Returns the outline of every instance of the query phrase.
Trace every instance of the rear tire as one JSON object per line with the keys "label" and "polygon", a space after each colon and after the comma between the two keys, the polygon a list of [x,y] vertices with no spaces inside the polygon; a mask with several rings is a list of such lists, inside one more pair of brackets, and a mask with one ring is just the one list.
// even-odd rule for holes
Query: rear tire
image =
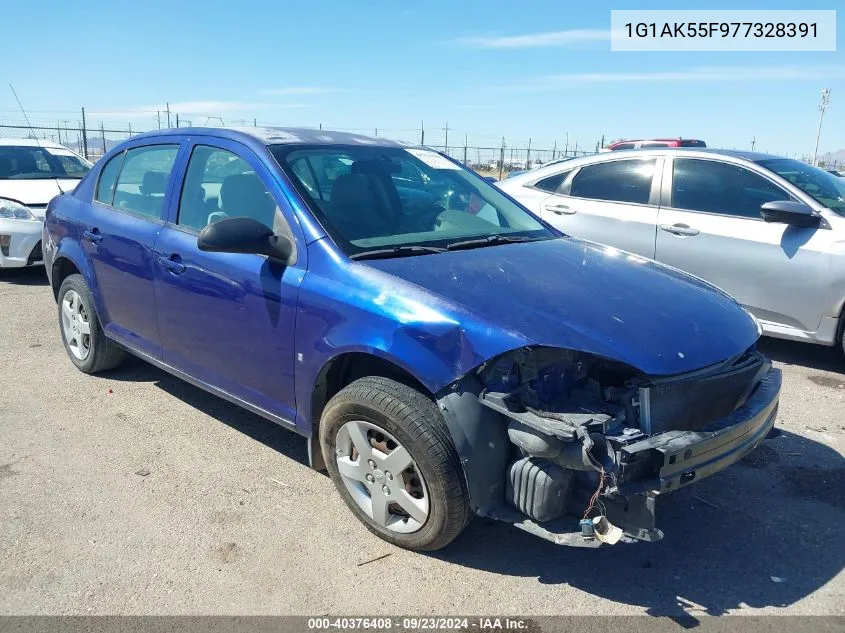
{"label": "rear tire", "polygon": [[115,368],[125,359],[125,351],[105,336],[99,321],[94,304],[93,297],[83,276],[79,274],[71,274],[62,282],[58,295],[58,317],[63,344],[70,359],[77,368],[84,373],[91,374]]}
{"label": "rear tire", "polygon": [[332,398],[325,409],[320,422],[320,440],[325,463],[338,491],[350,509],[369,530],[386,541],[405,549],[429,551],[443,548],[459,535],[472,517],[463,469],[452,439],[435,403],[420,392],[404,384],[383,377],[365,377],[350,384]]}

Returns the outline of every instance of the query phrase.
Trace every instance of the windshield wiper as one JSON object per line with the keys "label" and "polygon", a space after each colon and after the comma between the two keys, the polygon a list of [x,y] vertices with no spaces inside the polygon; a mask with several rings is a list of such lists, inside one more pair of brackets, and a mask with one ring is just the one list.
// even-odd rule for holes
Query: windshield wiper
{"label": "windshield wiper", "polygon": [[451,243],[445,247],[449,250],[458,250],[475,248],[510,243],[533,241],[539,239],[547,239],[545,238],[534,238],[525,236],[511,235],[493,235],[482,238],[477,238]]}
{"label": "windshield wiper", "polygon": [[373,259],[378,259],[419,255],[446,252],[445,248],[429,246],[422,246],[417,245],[413,246],[398,246],[390,248],[366,251],[350,255],[350,259],[356,260]]}

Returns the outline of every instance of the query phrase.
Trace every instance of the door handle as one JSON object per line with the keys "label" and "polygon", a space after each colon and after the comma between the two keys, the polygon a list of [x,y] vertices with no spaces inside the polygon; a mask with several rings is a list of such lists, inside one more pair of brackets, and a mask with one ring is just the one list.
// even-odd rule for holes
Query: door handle
{"label": "door handle", "polygon": [[158,263],[170,272],[174,274],[182,274],[186,269],[186,265],[182,263],[181,258],[178,254],[174,254],[169,257],[162,256],[158,257]]}
{"label": "door handle", "polygon": [[556,205],[546,205],[545,208],[548,211],[560,215],[571,215],[576,213],[576,210],[569,207],[569,206],[561,204]]}
{"label": "door handle", "polygon": [[103,239],[99,229],[95,227],[90,230],[83,231],[83,238],[95,245],[97,245],[101,243]]}
{"label": "door handle", "polygon": [[680,224],[673,224],[675,225],[660,224],[659,228],[664,231],[681,236],[693,236],[698,235],[700,231],[685,224]]}

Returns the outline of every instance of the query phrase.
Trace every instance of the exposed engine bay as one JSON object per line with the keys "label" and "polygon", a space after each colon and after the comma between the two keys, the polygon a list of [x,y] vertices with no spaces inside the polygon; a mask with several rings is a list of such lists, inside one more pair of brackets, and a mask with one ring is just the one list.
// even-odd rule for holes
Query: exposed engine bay
{"label": "exposed engine bay", "polygon": [[[531,346],[509,352],[480,366],[474,374],[478,382],[477,402],[495,415],[506,428],[502,506],[493,508],[487,513],[561,544],[589,546],[633,539],[655,541],[663,536],[654,523],[654,502],[656,495],[685,485],[723,468],[716,460],[730,430],[739,427],[733,417],[771,376],[780,376],[770,363],[752,349],[714,366],[682,376],[651,378],[617,362],[567,350]],[[727,463],[731,463],[756,446],[762,437],[748,436],[747,449]],[[768,431],[774,420],[777,399],[765,412]]]}

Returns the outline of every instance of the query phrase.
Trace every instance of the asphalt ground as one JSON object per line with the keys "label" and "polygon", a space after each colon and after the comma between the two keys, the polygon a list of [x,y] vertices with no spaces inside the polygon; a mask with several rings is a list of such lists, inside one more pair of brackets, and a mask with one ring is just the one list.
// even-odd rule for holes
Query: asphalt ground
{"label": "asphalt ground", "polygon": [[840,350],[766,339],[760,347],[785,373],[776,436],[730,469],[658,500],[658,520],[667,537],[657,544],[618,545],[593,551],[558,547],[500,523],[477,518],[449,548],[433,554],[410,553],[381,542],[354,519],[326,476],[308,469],[303,439],[135,359],[99,378],[83,375],[67,360],[58,331],[57,310],[42,269],[0,272],[0,614],[500,614],[527,615],[644,613],[695,617],[705,614],[845,614],[845,359]]}

